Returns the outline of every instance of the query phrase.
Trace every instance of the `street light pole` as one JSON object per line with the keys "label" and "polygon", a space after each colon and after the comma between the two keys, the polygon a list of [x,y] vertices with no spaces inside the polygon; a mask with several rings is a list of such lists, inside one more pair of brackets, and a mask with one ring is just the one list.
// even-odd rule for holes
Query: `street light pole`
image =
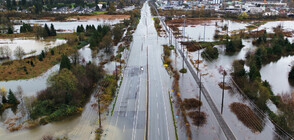
{"label": "street light pole", "polygon": [[98,91],[97,95],[98,93],[98,101],[97,99],[98,103],[98,108],[99,122],[99,128],[101,129],[102,128],[101,121],[101,117],[100,104],[100,87],[99,87]]}
{"label": "street light pole", "polygon": [[222,98],[221,111],[221,115],[223,113],[223,109],[224,97],[224,92],[225,84],[224,86],[225,80],[226,71],[224,69],[223,74],[223,85],[222,90],[223,88],[222,93]]}

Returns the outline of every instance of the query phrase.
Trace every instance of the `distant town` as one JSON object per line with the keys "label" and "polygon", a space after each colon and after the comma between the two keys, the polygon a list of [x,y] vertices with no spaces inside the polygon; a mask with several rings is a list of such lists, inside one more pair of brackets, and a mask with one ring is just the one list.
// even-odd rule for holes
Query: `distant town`
{"label": "distant town", "polygon": [[292,12],[293,8],[291,8],[290,8],[289,4],[293,7],[293,3],[288,4],[284,2],[280,1],[272,1],[268,2],[265,0],[263,2],[259,1],[229,1],[215,0],[195,1],[191,1],[183,0],[185,1],[171,0],[172,1],[164,0],[158,0],[156,3],[159,8],[159,9],[163,9],[165,10],[169,9],[186,10],[196,10],[198,9],[213,10],[217,12],[224,13],[228,12],[233,13],[242,13],[244,12],[248,14],[262,14],[265,16],[270,16],[283,14],[292,17],[294,16]]}

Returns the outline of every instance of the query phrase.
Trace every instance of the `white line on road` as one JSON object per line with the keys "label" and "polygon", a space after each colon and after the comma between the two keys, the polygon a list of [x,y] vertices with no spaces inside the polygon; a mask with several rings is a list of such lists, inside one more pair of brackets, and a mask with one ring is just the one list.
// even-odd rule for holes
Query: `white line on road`
{"label": "white line on road", "polygon": [[[125,91],[124,93],[126,87],[126,84],[125,85],[125,86],[123,86],[122,94],[123,94],[121,98],[121,100],[119,105],[118,114],[116,120],[115,126],[117,126],[118,120],[118,118],[120,114],[121,105],[123,98],[125,94],[124,95]],[[128,79],[126,76],[125,80],[126,79],[125,83],[127,83],[128,83]],[[125,70],[126,74],[124,75],[128,76],[128,72],[126,71]],[[117,94],[117,96],[118,96],[118,95]]]}
{"label": "white line on road", "polygon": [[157,103],[157,110],[158,108],[158,101]]}
{"label": "white line on road", "polygon": [[124,133],[125,130],[125,126],[124,124],[123,131]]}
{"label": "white line on road", "polygon": [[158,127],[158,135],[160,135],[160,132]]}

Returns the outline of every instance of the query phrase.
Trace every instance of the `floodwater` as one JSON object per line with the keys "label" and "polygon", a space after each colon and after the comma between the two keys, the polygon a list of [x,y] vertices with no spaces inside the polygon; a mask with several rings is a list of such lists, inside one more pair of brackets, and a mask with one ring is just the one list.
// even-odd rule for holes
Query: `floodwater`
{"label": "floodwater", "polygon": [[[250,39],[248,40],[243,40],[243,44],[246,46],[241,49],[241,51],[231,56],[226,55],[224,51],[224,46],[220,45],[221,46],[216,46],[219,51],[219,55],[218,59],[212,61],[208,61],[204,60],[200,65],[201,74],[203,74],[202,79],[203,84],[207,89],[215,103],[217,107],[221,108],[222,89],[218,85],[218,83],[222,82],[222,76],[218,69],[222,68],[228,71],[231,71],[233,61],[237,59],[245,59],[245,56],[248,51],[252,51],[256,48],[252,44]],[[263,121],[264,125],[263,130],[259,133],[254,133],[241,122],[238,119],[234,113],[230,111],[229,105],[234,102],[237,102],[246,104],[252,108],[254,108],[247,99],[244,98],[241,94],[236,91],[225,90],[224,99],[224,108],[223,117],[226,122],[233,132],[237,139],[248,139],[252,140],[257,139],[275,139],[276,135],[274,131],[274,126],[268,120],[261,117]],[[189,54],[193,60],[198,60],[197,53],[198,52],[194,52]],[[226,80],[228,83],[229,79],[227,75]],[[200,55],[200,60],[203,60],[201,56]]]}
{"label": "floodwater", "polygon": [[38,39],[33,38],[29,37],[31,38],[23,38],[5,39],[0,39],[0,47],[9,47],[12,53],[10,59],[11,60],[17,59],[14,55],[14,51],[18,46],[22,48],[24,48],[23,49],[25,53],[29,53],[33,51],[35,51],[35,53],[34,53],[26,55],[24,56],[27,57],[35,55],[39,55],[43,49],[44,50],[47,47],[49,49],[66,43],[68,41],[61,39],[57,39],[50,41],[36,40]]}
{"label": "floodwater", "polygon": [[261,68],[260,72],[262,80],[266,80],[270,83],[272,90],[273,91],[275,95],[285,93],[283,94],[288,94],[293,92],[294,86],[289,83],[288,78],[288,73],[290,72],[291,68],[294,63],[294,56],[286,56],[288,57],[283,57],[276,62],[271,62],[271,63],[266,65]]}
{"label": "floodwater", "polygon": [[[227,32],[228,31],[228,34],[232,34],[235,31],[246,29],[246,26],[250,25],[249,23],[245,22],[239,22],[228,20],[212,20],[207,22],[195,25],[189,25],[184,28],[185,27],[178,27],[180,31],[184,31],[185,29],[185,34],[184,36],[188,37],[190,39],[198,41],[203,41],[210,42],[214,41],[214,36],[217,29],[220,33],[221,34],[226,34]],[[221,28],[225,26],[226,24],[228,28],[229,29],[225,31],[224,32]]]}
{"label": "floodwater", "polygon": [[[46,135],[50,135],[58,137],[63,137],[65,136],[70,138],[85,139],[91,138],[93,139],[95,135],[93,126],[97,126],[97,122],[98,117],[95,111],[97,109],[90,106],[96,102],[95,98],[92,96],[90,100],[86,105],[84,110],[81,116],[72,117],[66,120],[58,122],[54,122],[43,126],[38,127],[28,130],[27,129],[14,132],[9,132],[6,129],[6,125],[3,123],[6,119],[21,116],[19,108],[15,113],[10,109],[6,109],[0,116],[0,137],[6,140],[23,139],[41,139],[42,136]],[[46,88],[47,86],[47,80],[50,75],[58,71],[60,66],[61,65],[57,64],[41,75],[37,77],[26,80],[22,80],[2,81],[0,82],[0,86],[2,86],[13,91],[16,91],[18,86],[22,87],[24,97],[35,96],[37,92]],[[88,44],[86,46],[80,49],[79,51],[81,58],[87,62],[91,61],[92,56],[91,51]],[[21,106],[19,104],[18,108]]]}
{"label": "floodwater", "polygon": [[[95,139],[95,130],[98,126],[98,117],[97,108],[91,106],[96,103],[96,99],[92,96],[90,100],[86,105],[81,115],[75,116],[63,121],[55,122],[42,126],[37,127],[32,129],[26,129],[15,132],[10,132],[6,130],[6,126],[3,122],[8,118],[13,118],[22,115],[18,109],[15,113],[10,109],[6,109],[0,116],[0,137],[6,140],[23,139],[31,140],[32,139],[41,139],[42,136],[46,135],[50,135],[61,138],[65,136],[71,139]],[[57,64],[41,75],[35,78],[24,80],[0,81],[0,86],[16,91],[18,86],[22,87],[23,92],[23,96],[27,97],[30,96],[36,96],[37,92],[46,88],[47,86],[47,78],[53,73],[58,71],[60,66]],[[58,39],[57,41],[53,42],[46,43],[41,41],[32,40],[17,39],[11,40],[2,40],[2,42],[7,42],[0,45],[9,46],[18,46],[17,44],[24,47],[24,44],[31,44],[24,48],[25,52],[30,51],[34,48],[39,54],[47,45],[49,48],[57,45],[61,45],[57,43],[66,43],[66,41]],[[86,62],[90,61],[98,64],[101,59],[105,59],[107,56],[100,58],[92,56],[92,51],[89,47],[89,45],[87,45],[80,49],[79,52],[82,60]],[[120,20],[113,20],[108,22],[106,21],[96,22],[98,21],[87,21],[83,22],[84,26],[88,24],[100,25],[103,24],[114,24],[120,22]],[[59,27],[66,26],[71,33],[70,28],[81,24],[82,23],[77,21],[75,25],[70,22],[66,22],[64,23],[58,23],[58,26],[55,26],[56,30]],[[113,71],[114,63],[110,63],[104,67],[109,74]],[[44,23],[44,21],[39,21],[40,24]],[[106,114],[102,114],[104,119]],[[35,47],[40,46],[36,50]],[[67,26],[70,25],[70,27]]]}
{"label": "floodwater", "polygon": [[286,31],[294,31],[294,25],[293,27],[294,21],[271,21],[269,22],[268,22],[262,25],[257,29],[260,30],[265,30],[269,33],[273,33],[273,28],[277,27],[277,26],[281,25],[285,32]]}
{"label": "floodwater", "polygon": [[[37,24],[43,26],[46,24],[47,24],[50,29],[50,25],[53,24],[55,29],[57,30],[57,32],[71,33],[75,31],[76,31],[77,26],[82,25],[86,28],[86,25],[93,25],[96,27],[99,25],[113,25],[118,23],[123,20],[121,19],[116,19],[112,20],[104,19],[100,19],[94,20],[96,19],[91,19],[89,20],[68,21],[59,21],[41,20],[22,20],[23,23],[29,23],[32,25]],[[23,25],[14,25],[14,29],[19,33],[20,31],[20,27]]]}
{"label": "floodwater", "polygon": [[[1,127],[0,128],[0,134],[1,140],[18,140],[22,139],[23,140],[38,140],[42,138],[42,136],[47,135],[51,135],[55,137],[64,138],[62,137],[67,137],[70,139],[77,139],[81,140],[88,139],[94,139],[95,135],[95,133],[94,132],[98,125],[98,117],[97,108],[93,108],[91,105],[95,103],[96,101],[94,97],[92,96],[90,100],[86,105],[82,113],[82,115],[78,116],[71,117],[63,121],[56,122],[50,123],[46,125],[37,127],[32,129],[27,129],[14,132],[9,132],[5,128]],[[1,117],[5,117],[5,113],[3,113]],[[0,122],[0,126],[3,126],[2,122]]]}

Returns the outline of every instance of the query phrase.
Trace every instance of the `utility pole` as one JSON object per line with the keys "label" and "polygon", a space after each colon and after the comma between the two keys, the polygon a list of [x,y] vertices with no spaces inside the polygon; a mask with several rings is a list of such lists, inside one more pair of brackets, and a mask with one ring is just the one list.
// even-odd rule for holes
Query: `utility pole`
{"label": "utility pole", "polygon": [[171,33],[174,31],[170,30],[171,34],[170,33],[171,39],[171,46],[172,44],[172,38],[173,34]]}
{"label": "utility pole", "polygon": [[204,34],[203,39],[205,43],[205,34],[206,24],[204,24]]}
{"label": "utility pole", "polygon": [[99,128],[101,129],[102,128],[101,123],[101,117],[100,104],[100,87],[99,87],[98,91],[97,95],[98,93],[98,101],[97,99],[98,103],[98,108],[99,122]]}
{"label": "utility pole", "polygon": [[225,84],[224,86],[225,80],[226,72],[227,71],[223,70],[223,85],[222,90],[223,88],[222,93],[222,98],[221,111],[221,115],[223,112],[223,106],[224,98],[224,94]]}
{"label": "utility pole", "polygon": [[[185,56],[184,51],[184,47],[182,46],[183,62],[182,65],[182,69],[184,69],[184,62]],[[185,41],[185,32],[186,20],[186,16],[184,20],[184,26],[183,31],[184,43]]]}
{"label": "utility pole", "polygon": [[200,72],[200,77],[199,90],[199,99],[201,102],[201,93],[202,89],[201,91],[202,84],[201,79],[201,74]]}
{"label": "utility pole", "polygon": [[115,70],[116,82],[118,80],[117,77],[117,69],[116,60],[115,63]]}
{"label": "utility pole", "polygon": [[200,49],[199,47],[198,51],[198,55],[197,66],[197,76],[199,72],[199,66],[200,60],[199,62],[199,57],[200,51],[199,53]]}
{"label": "utility pole", "polygon": [[[201,79],[201,75],[200,73],[200,77],[199,90],[199,100],[201,103],[201,90],[202,92],[201,87],[202,87],[201,84],[202,86]],[[200,117],[201,106],[199,106],[199,115]]]}

